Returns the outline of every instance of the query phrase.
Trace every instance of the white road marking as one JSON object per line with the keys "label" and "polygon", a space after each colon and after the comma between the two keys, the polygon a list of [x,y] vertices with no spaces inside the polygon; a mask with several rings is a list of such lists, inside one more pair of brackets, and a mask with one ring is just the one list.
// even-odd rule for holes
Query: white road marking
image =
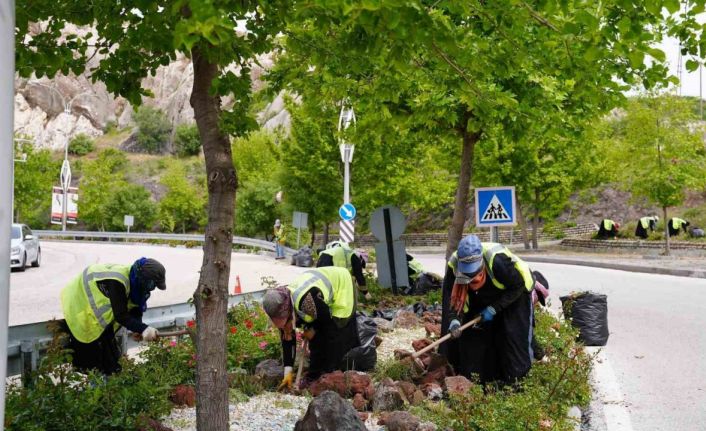
{"label": "white road marking", "polygon": [[594,394],[602,404],[606,427],[607,431],[633,431],[630,415],[628,410],[614,371],[604,350],[597,347],[587,347],[586,350],[592,354],[598,352],[594,359],[592,374],[594,385]]}

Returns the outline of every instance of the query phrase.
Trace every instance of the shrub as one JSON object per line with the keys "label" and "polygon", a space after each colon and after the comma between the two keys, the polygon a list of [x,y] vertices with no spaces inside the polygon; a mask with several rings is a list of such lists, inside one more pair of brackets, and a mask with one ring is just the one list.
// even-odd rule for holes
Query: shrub
{"label": "shrub", "polygon": [[74,155],[81,156],[85,155],[95,150],[95,144],[93,139],[89,136],[85,134],[81,133],[72,138],[69,143],[68,150],[69,153]]}
{"label": "shrub", "polygon": [[176,129],[174,140],[174,145],[176,154],[181,157],[194,156],[199,154],[201,147],[200,136],[197,127],[194,125],[180,124]]}
{"label": "shrub", "polygon": [[147,106],[143,106],[134,112],[133,118],[137,126],[136,141],[140,148],[147,153],[159,153],[164,152],[167,146],[172,127],[169,121],[161,110]]}
{"label": "shrub", "polygon": [[279,332],[269,326],[269,319],[258,303],[254,302],[250,304],[239,304],[231,308],[228,312],[228,319],[229,331],[227,343],[228,353],[228,366],[230,371],[241,368],[250,372],[254,371],[256,365],[264,359],[281,359],[281,345],[279,339]]}

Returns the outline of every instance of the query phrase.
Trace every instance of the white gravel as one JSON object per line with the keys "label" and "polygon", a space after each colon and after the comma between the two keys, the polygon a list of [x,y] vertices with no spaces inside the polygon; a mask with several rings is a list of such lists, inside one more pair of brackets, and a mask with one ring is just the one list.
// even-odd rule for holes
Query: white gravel
{"label": "white gravel", "polygon": [[394,350],[399,349],[413,351],[412,344],[411,346],[412,341],[426,337],[426,330],[422,327],[417,327],[412,329],[396,328],[391,333],[381,334],[383,341],[377,349],[378,361],[383,361],[393,357]]}

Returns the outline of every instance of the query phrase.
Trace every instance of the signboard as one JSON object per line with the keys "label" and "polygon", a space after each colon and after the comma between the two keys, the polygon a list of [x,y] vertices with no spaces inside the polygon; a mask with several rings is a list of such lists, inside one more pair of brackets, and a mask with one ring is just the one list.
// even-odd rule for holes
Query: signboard
{"label": "signboard", "polygon": [[475,204],[476,226],[481,227],[508,226],[513,226],[517,224],[516,215],[515,192],[514,186],[475,188]]}
{"label": "signboard", "polygon": [[378,282],[383,286],[392,288],[393,293],[397,295],[398,287],[409,287],[405,244],[403,240],[399,239],[406,227],[406,218],[397,207],[386,205],[375,210],[371,216],[370,227],[373,234],[379,241],[375,244]]}
{"label": "signboard", "polygon": [[339,209],[339,215],[343,221],[350,221],[354,219],[356,215],[356,208],[350,203],[344,203]]}
{"label": "signboard", "polygon": [[293,214],[292,223],[292,227],[300,229],[304,229],[307,228],[308,224],[308,214],[303,212],[294,211]]}
{"label": "signboard", "polygon": [[130,215],[124,215],[124,225],[128,227],[132,227],[134,224],[134,216]]}
{"label": "signboard", "polygon": [[[60,187],[53,187],[52,194],[51,223],[61,225],[62,223],[63,200],[64,196],[63,189]],[[67,224],[77,224],[78,206],[78,189],[70,186],[68,189],[67,214]]]}

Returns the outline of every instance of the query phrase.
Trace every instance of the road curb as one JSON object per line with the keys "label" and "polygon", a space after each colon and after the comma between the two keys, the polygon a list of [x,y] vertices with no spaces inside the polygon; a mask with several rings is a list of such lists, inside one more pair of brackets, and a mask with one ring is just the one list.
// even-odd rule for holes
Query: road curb
{"label": "road curb", "polygon": [[602,262],[596,262],[573,259],[560,258],[540,256],[521,255],[522,259],[528,262],[542,263],[561,264],[592,267],[642,273],[668,275],[695,278],[706,278],[706,270],[696,270],[669,268],[651,267],[647,266]]}

